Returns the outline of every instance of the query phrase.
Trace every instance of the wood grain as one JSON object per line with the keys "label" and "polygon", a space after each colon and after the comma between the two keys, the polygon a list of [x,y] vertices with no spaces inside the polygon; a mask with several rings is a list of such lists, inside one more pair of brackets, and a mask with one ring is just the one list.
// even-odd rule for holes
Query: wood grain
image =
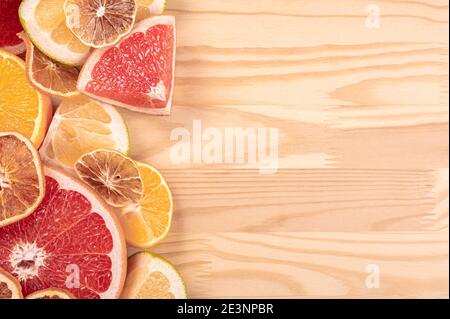
{"label": "wood grain", "polygon": [[[152,117],[121,110],[130,129],[133,157],[160,168],[174,192],[175,216],[171,234],[167,240],[153,249],[176,264],[186,279],[191,297],[295,297],[448,297],[449,250],[448,211],[448,133],[448,2],[442,0],[370,1],[356,0],[340,1],[262,0],[258,1],[220,0],[202,1],[168,0],[168,13],[175,15],[177,23],[177,62],[173,112],[170,117]],[[260,175],[257,163],[196,163],[174,164],[169,155],[175,142],[170,139],[171,130],[182,127],[192,130],[193,120],[200,120],[204,128],[277,128],[279,132],[279,168],[275,175]],[[366,267],[371,264],[379,265],[381,285],[378,289],[366,288]],[[380,10],[380,28],[372,29],[365,26],[368,4],[376,4]]]}

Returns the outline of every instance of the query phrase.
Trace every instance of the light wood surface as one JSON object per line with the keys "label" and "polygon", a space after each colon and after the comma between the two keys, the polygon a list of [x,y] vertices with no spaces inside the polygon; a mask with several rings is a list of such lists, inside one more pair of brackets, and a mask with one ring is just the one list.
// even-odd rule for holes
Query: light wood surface
{"label": "light wood surface", "polygon": [[[171,233],[166,241],[151,250],[166,257],[176,265],[185,278],[191,298],[226,297],[274,297],[278,298],[343,297],[449,297],[448,132],[448,0],[380,1],[347,0],[343,1],[262,0],[256,1],[226,0],[168,0],[168,13],[175,15],[177,23],[177,58],[173,113],[170,117],[154,117],[123,111],[132,136],[132,155],[161,169],[173,191],[175,203],[175,216]],[[279,168],[276,174],[261,175],[256,164],[204,163],[174,164],[169,154],[175,142],[170,139],[171,131],[179,126],[191,130],[194,120],[200,120],[204,128],[279,128]],[[380,10],[380,28],[366,28],[368,4],[376,4]],[[374,264],[379,270],[380,287],[367,287],[366,282]]]}

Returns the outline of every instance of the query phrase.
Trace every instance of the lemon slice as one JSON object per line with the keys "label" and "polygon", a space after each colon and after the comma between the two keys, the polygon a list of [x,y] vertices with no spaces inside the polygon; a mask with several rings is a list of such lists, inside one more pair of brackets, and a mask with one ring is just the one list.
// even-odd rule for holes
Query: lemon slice
{"label": "lemon slice", "polygon": [[124,208],[120,210],[119,218],[125,231],[127,242],[134,247],[147,248],[155,245],[165,238],[171,226],[173,211],[173,200],[171,192],[165,180],[159,171],[150,165],[138,163],[138,167],[143,186],[143,195],[139,202]]}
{"label": "lemon slice", "polygon": [[40,150],[41,157],[44,162],[59,166],[69,171],[72,171],[77,160],[83,155],[98,149],[106,149],[115,150],[127,154],[129,151],[129,138],[127,128],[120,114],[111,106],[95,102],[83,96],[78,96],[65,99],[58,108],[55,114],[47,135]]}
{"label": "lemon slice", "polygon": [[123,299],[187,299],[187,294],[185,284],[180,274],[176,271],[175,267],[163,258],[149,252],[141,252],[131,256],[128,260],[128,265],[127,276],[122,296]]}
{"label": "lemon slice", "polygon": [[36,47],[46,55],[55,60],[68,65],[82,65],[90,53],[90,48],[79,41],[66,25],[66,19],[64,11],[64,6],[65,0],[23,0],[19,8],[19,14],[20,20],[24,29]]}

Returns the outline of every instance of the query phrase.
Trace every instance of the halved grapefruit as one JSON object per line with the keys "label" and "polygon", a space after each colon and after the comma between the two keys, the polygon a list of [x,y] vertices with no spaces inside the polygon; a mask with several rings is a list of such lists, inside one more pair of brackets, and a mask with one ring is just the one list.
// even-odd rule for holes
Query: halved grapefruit
{"label": "halved grapefruit", "polygon": [[22,0],[1,0],[0,3],[0,49],[4,50],[17,55],[25,51],[25,45],[21,39],[17,35],[17,33],[21,32],[23,29],[19,19],[18,9]]}
{"label": "halved grapefruit", "polygon": [[39,290],[51,288],[66,289],[77,298],[118,298],[122,290],[126,272],[126,246],[123,233],[114,214],[102,199],[91,190],[76,180],[56,169],[46,167],[46,196],[41,204],[32,215],[14,224],[0,228],[0,266],[19,280],[25,297]]}
{"label": "halved grapefruit", "polygon": [[146,19],[136,24],[132,32],[113,47],[98,49],[93,52],[84,65],[77,83],[77,87],[79,91],[95,99],[114,105],[127,108],[132,110],[151,114],[164,115],[170,114],[174,81],[175,53],[175,19],[170,16],[158,16]]}

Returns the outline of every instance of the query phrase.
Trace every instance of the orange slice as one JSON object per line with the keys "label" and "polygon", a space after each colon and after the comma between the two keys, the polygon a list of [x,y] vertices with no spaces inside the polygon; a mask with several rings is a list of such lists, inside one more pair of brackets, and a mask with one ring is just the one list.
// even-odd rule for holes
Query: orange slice
{"label": "orange slice", "polygon": [[172,264],[160,256],[147,252],[141,252],[131,256],[128,260],[128,268],[126,281],[121,299],[187,299],[187,292],[183,279]]}
{"label": "orange slice", "polygon": [[62,289],[54,288],[47,288],[49,289],[45,289],[34,292],[30,294],[25,298],[27,299],[76,299],[75,296],[66,290]]}
{"label": "orange slice", "polygon": [[36,90],[33,86],[29,84],[25,71],[25,62],[12,54],[0,50],[0,132],[12,131],[20,133],[32,141],[38,147],[43,139],[52,115],[52,107],[50,99]]}
{"label": "orange slice", "polygon": [[112,107],[108,105],[95,102],[86,97],[80,95],[75,97],[64,99],[56,112],[40,151],[43,161],[59,166],[67,170],[72,171],[76,162],[82,155],[98,149],[107,149],[116,150],[127,154],[129,150],[129,142],[128,131],[124,122],[120,114]]}
{"label": "orange slice", "polygon": [[26,32],[36,47],[46,55],[53,59],[65,64],[72,65],[82,65],[86,59],[90,52],[90,48],[79,41],[66,25],[64,9],[64,4],[65,0],[23,0],[19,9],[19,17],[25,32]]}
{"label": "orange slice", "polygon": [[115,207],[121,207],[129,205],[140,200],[142,196],[143,188],[142,182],[139,174],[139,170],[133,160],[118,152],[107,150],[99,150],[83,155],[78,161],[75,166],[76,171],[81,180],[85,182],[95,189],[109,204]]}
{"label": "orange slice", "polygon": [[27,48],[26,59],[26,67],[28,79],[32,85],[42,92],[54,96],[62,98],[74,96],[79,94],[76,88],[77,80],[79,75],[79,71],[76,67],[63,64],[46,56],[33,45],[26,34],[22,32],[19,36],[24,42]]}
{"label": "orange slice", "polygon": [[11,224],[32,214],[33,212],[41,202],[45,194],[44,175],[39,155],[31,142],[19,134],[15,133],[0,133],[0,227]]}
{"label": "orange slice", "polygon": [[14,277],[5,271],[1,268],[0,269],[0,300],[3,299],[23,299],[22,290],[21,286],[18,280]]}
{"label": "orange slice", "polygon": [[130,32],[134,24],[137,8],[135,0],[66,0],[64,7],[67,25],[76,37],[85,45],[97,48],[108,46],[116,43],[125,35]]}

